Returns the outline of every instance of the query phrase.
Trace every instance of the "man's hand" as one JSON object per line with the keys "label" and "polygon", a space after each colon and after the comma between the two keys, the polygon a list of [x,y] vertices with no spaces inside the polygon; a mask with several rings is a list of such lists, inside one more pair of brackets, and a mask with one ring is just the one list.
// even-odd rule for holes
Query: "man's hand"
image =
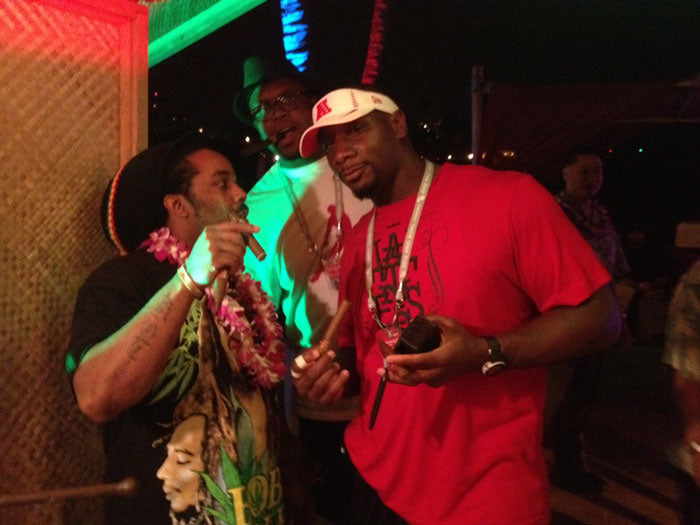
{"label": "man's hand", "polygon": [[[679,370],[674,371],[674,387],[678,397],[678,401],[683,415],[684,425],[684,437],[690,448],[692,475],[699,488],[700,486],[700,452],[689,446],[691,442],[697,443],[700,442],[700,383],[696,379],[684,376]],[[697,346],[689,349],[689,356],[698,353]]]}
{"label": "man's hand", "polygon": [[[433,315],[427,317],[439,326],[441,334],[441,345],[432,351],[418,354],[394,354],[386,357],[389,364],[388,381],[412,386],[422,383],[435,387],[441,386],[461,374],[468,371],[479,371],[482,365],[488,359],[488,352],[485,340],[471,335],[453,318]],[[384,369],[379,369],[377,373],[382,374]]]}
{"label": "man's hand", "polygon": [[233,274],[237,273],[243,266],[243,262],[246,246],[242,233],[256,233],[260,231],[259,227],[243,222],[236,222],[228,220],[223,222],[205,227],[197,239],[187,260],[186,265],[188,272],[197,284],[204,286],[211,284],[220,271],[227,270]]}
{"label": "man's hand", "polygon": [[694,450],[691,452],[692,460],[692,474],[696,484],[700,489],[700,453]]}
{"label": "man's hand", "polygon": [[315,346],[301,354],[300,361],[303,367],[295,360],[291,369],[293,385],[301,396],[320,403],[326,405],[336,402],[342,397],[345,386],[350,376],[350,371],[343,369],[334,361],[336,353],[330,350],[322,354]]}

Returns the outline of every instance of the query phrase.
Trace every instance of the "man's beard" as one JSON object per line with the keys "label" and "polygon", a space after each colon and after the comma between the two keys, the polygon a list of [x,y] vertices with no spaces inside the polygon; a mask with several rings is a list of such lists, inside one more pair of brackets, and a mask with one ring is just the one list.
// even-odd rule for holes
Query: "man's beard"
{"label": "man's beard", "polygon": [[376,203],[377,202],[382,202],[384,197],[391,194],[392,190],[393,178],[386,177],[382,178],[378,173],[369,183],[358,188],[349,188],[358,199],[369,199]]}
{"label": "man's beard", "polygon": [[366,186],[356,189],[351,189],[352,193],[359,199],[365,199],[369,198],[371,199],[374,194],[373,188],[370,186]]}
{"label": "man's beard", "polygon": [[194,506],[191,506],[181,512],[177,513],[171,510],[170,515],[171,521],[173,525],[198,525],[206,522],[206,511],[198,509]]}
{"label": "man's beard", "polygon": [[340,180],[358,199],[372,199],[376,193],[378,184],[378,180],[372,180],[365,184],[358,187],[354,187],[344,182],[342,176],[339,176]]}
{"label": "man's beard", "polygon": [[235,211],[230,209],[224,204],[214,207],[200,203],[194,196],[188,196],[188,199],[193,208],[195,213],[195,217],[199,222],[202,228],[211,225],[220,223],[231,219],[231,215],[235,215]]}

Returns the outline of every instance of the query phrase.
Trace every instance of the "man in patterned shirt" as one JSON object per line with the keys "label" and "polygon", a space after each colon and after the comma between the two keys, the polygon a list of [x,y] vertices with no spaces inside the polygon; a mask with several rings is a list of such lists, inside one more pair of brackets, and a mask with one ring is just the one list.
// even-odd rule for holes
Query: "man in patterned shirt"
{"label": "man in patterned shirt", "polygon": [[695,261],[681,278],[675,290],[669,309],[669,317],[666,334],[666,342],[663,361],[674,369],[674,384],[684,421],[684,434],[685,442],[679,448],[677,456],[679,465],[682,469],[681,481],[682,497],[681,513],[685,524],[700,523],[700,257],[700,222],[679,224],[676,231],[676,247],[687,249],[690,259]]}
{"label": "man in patterned shirt", "polygon": [[[584,463],[581,439],[589,415],[595,401],[602,360],[602,350],[577,359],[572,362],[571,378],[567,386],[561,403],[554,413],[550,433],[555,456],[555,462],[552,477],[553,483],[572,492],[593,492],[601,490],[603,485],[602,479],[587,470]],[[570,153],[562,172],[565,188],[555,197],[565,213],[596,253],[600,261],[614,279],[620,279],[629,273],[629,267],[616,231],[608,212],[595,198],[603,184],[603,165],[601,157],[595,150],[587,148],[577,148]]]}

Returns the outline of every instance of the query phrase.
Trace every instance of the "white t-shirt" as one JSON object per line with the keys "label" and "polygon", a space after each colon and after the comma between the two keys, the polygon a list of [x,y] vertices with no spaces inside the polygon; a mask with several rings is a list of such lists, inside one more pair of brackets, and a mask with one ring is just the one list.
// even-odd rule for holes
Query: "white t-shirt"
{"label": "white t-shirt", "polygon": [[[320,340],[330,319],[337,309],[338,294],[324,271],[320,255],[311,249],[300,218],[293,208],[296,201],[311,238],[321,254],[332,253],[336,238],[336,192],[335,177],[325,157],[296,168],[284,168],[278,163],[272,166],[249,192],[246,202],[250,210],[247,221],[262,228],[255,236],[266,252],[267,258],[260,263],[248,249],[245,258],[245,271],[261,282],[263,290],[269,294],[277,309],[284,314],[286,338],[297,354]],[[351,418],[356,408],[356,399],[345,399],[337,406],[323,407],[298,398],[294,403],[300,416],[318,420],[345,420]],[[345,237],[358,219],[372,208],[371,200],[358,200],[345,185],[341,184],[343,214],[341,221],[342,233]]]}

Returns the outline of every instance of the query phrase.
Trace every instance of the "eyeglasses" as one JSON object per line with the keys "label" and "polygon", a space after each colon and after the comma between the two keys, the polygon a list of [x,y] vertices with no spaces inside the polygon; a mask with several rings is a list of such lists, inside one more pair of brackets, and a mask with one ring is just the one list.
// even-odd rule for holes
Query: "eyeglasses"
{"label": "eyeglasses", "polygon": [[308,95],[307,91],[302,90],[289,94],[283,94],[271,101],[262,103],[250,111],[252,117],[257,120],[258,119],[265,120],[269,119],[273,112],[278,109],[282,111],[290,111],[299,108],[304,97]]}

